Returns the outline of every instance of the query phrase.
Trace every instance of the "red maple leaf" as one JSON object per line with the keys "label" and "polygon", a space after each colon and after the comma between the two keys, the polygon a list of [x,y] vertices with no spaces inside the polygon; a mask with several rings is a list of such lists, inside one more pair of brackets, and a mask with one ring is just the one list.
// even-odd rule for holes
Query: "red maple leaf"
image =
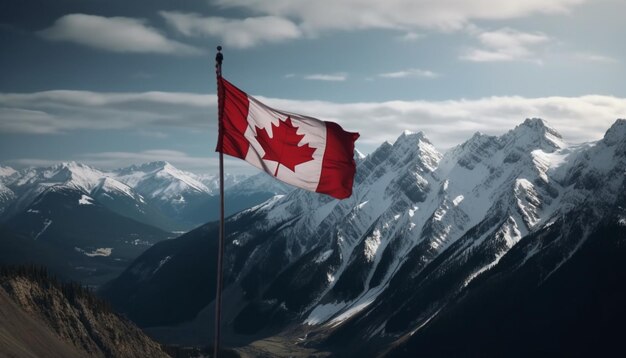
{"label": "red maple leaf", "polygon": [[255,137],[265,152],[263,159],[279,162],[278,163],[274,176],[276,176],[281,163],[295,173],[295,167],[300,164],[313,160],[312,154],[317,150],[308,145],[297,146],[305,135],[297,133],[297,128],[292,123],[289,116],[285,121],[279,120],[279,125],[272,124],[273,137],[270,138],[265,128],[256,128],[257,135]]}

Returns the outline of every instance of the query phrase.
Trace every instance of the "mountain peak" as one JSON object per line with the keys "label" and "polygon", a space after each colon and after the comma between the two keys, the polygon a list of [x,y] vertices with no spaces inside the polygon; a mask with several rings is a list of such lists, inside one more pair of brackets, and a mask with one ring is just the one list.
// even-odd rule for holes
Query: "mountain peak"
{"label": "mountain peak", "polygon": [[549,133],[559,138],[562,138],[560,134],[545,121],[543,119],[534,117],[536,118],[527,118],[524,122],[517,126],[514,130],[521,130],[532,131],[543,134],[545,133]]}
{"label": "mountain peak", "polygon": [[0,166],[0,177],[8,177],[18,172],[14,169],[10,167],[6,166]]}
{"label": "mountain peak", "polygon": [[617,143],[626,139],[626,119],[617,119],[616,121],[606,132],[603,141],[608,145],[613,145]]}
{"label": "mountain peak", "polygon": [[523,125],[531,127],[536,127],[541,128],[539,127],[547,128],[548,126],[546,122],[542,119],[540,118],[535,117],[531,118],[526,118],[524,122],[521,124]]}
{"label": "mountain peak", "polygon": [[497,137],[483,133],[479,131],[478,131],[474,133],[470,139],[465,142],[476,141],[495,140],[496,140]]}
{"label": "mountain peak", "polygon": [[62,162],[58,164],[53,166],[54,168],[63,169],[67,169],[72,170],[78,168],[92,168],[84,164],[76,162],[77,161],[69,161],[67,162]]}
{"label": "mountain peak", "polygon": [[523,123],[517,126],[506,134],[503,138],[513,142],[519,147],[530,148],[539,148],[551,152],[565,147],[562,137],[555,129],[551,127],[541,118],[527,118]]}
{"label": "mountain peak", "polygon": [[139,165],[138,168],[151,171],[154,170],[164,169],[168,168],[170,169],[175,167],[168,162],[166,161],[152,161],[154,162],[150,162]]}
{"label": "mountain peak", "polygon": [[405,150],[411,150],[411,148],[416,148],[420,147],[420,143],[432,146],[432,144],[426,137],[422,131],[417,132],[413,132],[405,130],[396,140],[392,146],[395,150],[407,151]]}
{"label": "mountain peak", "polygon": [[442,156],[434,147],[430,141],[426,137],[422,131],[416,132],[412,132],[405,130],[397,139],[391,147],[392,152],[402,156],[409,155],[409,156],[413,155],[419,158],[425,167],[432,171],[437,167],[438,163]]}
{"label": "mountain peak", "polygon": [[478,150],[487,146],[497,146],[498,137],[485,134],[478,131],[473,134],[471,138],[457,146],[452,150],[461,153],[474,152]]}
{"label": "mountain peak", "polygon": [[360,161],[366,158],[366,155],[362,153],[362,152],[355,148],[354,151],[354,157],[356,161]]}
{"label": "mountain peak", "polygon": [[162,164],[162,170],[167,171],[178,171],[178,168],[177,168],[168,162],[164,161],[166,162],[161,162]]}
{"label": "mountain peak", "polygon": [[138,171],[146,173],[164,170],[165,169],[170,169],[172,170],[177,169],[173,165],[166,161],[154,161],[141,164],[134,164],[130,166],[114,170],[118,173],[122,175],[126,175],[132,173],[138,172]]}
{"label": "mountain peak", "polygon": [[101,171],[85,164],[80,163],[73,161],[68,162],[63,162],[44,169],[36,175],[42,180],[47,183],[68,185],[88,192],[97,185],[100,178],[103,174]]}
{"label": "mountain peak", "polygon": [[421,131],[417,132],[413,132],[408,130],[404,130],[401,135],[397,138],[396,143],[403,141],[413,141],[424,140],[430,143],[430,141],[426,138],[424,133]]}

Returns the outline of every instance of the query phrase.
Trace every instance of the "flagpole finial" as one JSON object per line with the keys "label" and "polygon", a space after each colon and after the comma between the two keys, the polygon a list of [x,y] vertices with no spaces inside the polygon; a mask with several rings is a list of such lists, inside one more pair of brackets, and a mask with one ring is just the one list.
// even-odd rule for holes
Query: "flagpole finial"
{"label": "flagpole finial", "polygon": [[218,51],[215,58],[216,64],[215,64],[217,76],[221,76],[221,68],[223,60],[223,55],[221,52],[222,48],[221,44],[220,46],[217,46],[217,51]]}

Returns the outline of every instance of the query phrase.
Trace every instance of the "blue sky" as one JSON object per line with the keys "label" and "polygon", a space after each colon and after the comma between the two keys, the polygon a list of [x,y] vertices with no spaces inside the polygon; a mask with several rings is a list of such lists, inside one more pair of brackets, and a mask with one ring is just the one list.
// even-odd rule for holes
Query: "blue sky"
{"label": "blue sky", "polygon": [[[168,160],[178,167],[197,172],[215,172],[216,113],[213,62],[216,44],[224,46],[224,76],[244,90],[275,107],[339,122],[344,128],[362,133],[356,147],[369,153],[385,140],[393,142],[404,129],[424,132],[441,151],[462,142],[477,131],[498,135],[531,117],[543,117],[570,142],[597,140],[617,118],[626,117],[626,72],[623,16],[626,3],[616,0],[438,0],[351,0],[347,1],[249,0],[138,1],[100,0],[24,0],[0,4],[0,164],[20,167],[75,160],[108,169],[153,160]],[[233,172],[254,172],[243,162],[228,159],[226,168]]]}

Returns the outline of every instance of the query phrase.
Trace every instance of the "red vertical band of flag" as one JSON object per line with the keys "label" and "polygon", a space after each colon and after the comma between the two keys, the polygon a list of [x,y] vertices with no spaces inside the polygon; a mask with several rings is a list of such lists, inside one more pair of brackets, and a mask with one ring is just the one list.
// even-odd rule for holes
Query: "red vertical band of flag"
{"label": "red vertical band of flag", "polygon": [[310,117],[273,109],[251,97],[220,76],[219,80],[218,101],[221,111],[218,143],[216,151],[245,160],[251,164],[284,182],[304,189],[330,195],[340,200],[351,196],[356,167],[354,159],[354,145],[360,134],[345,131],[336,123],[323,121]]}
{"label": "red vertical band of flag", "polygon": [[245,159],[249,148],[249,141],[243,136],[246,130],[248,125],[247,119],[248,115],[249,104],[248,95],[221,77],[218,79],[218,102],[222,107],[222,118],[219,119],[220,124],[219,129],[220,131],[216,151],[239,158]]}
{"label": "red vertical band of flag", "polygon": [[326,141],[326,148],[324,155],[320,180],[316,191],[327,194],[339,199],[347,198],[351,196],[354,177],[356,170],[356,164],[354,160],[354,143],[359,137],[359,133],[346,132],[336,123],[326,121],[327,134]]}

